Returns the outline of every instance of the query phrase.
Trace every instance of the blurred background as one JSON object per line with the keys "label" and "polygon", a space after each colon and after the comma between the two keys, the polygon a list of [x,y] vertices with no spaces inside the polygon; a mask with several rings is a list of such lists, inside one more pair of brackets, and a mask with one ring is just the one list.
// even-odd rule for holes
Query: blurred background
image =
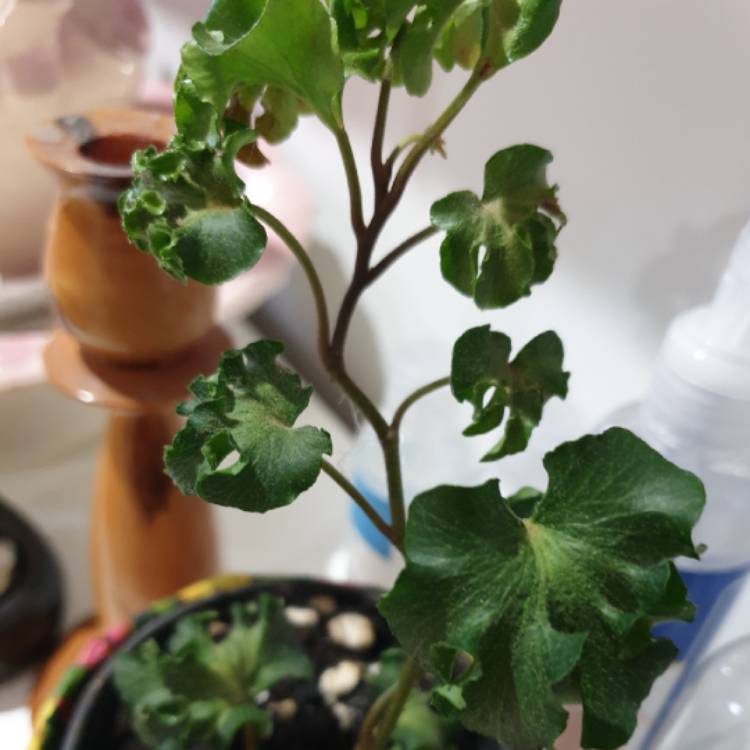
{"label": "blurred background", "polygon": [[[481,89],[446,137],[447,160],[435,155],[425,161],[380,244],[382,254],[428,223],[431,202],[458,188],[480,191],[484,162],[496,150],[521,141],[539,144],[555,153],[551,173],[570,221],[559,240],[560,259],[552,279],[510,310],[479,314],[472,301],[459,295],[440,278],[437,237],[414,250],[363,296],[349,343],[348,360],[352,373],[374,399],[389,408],[415,387],[447,370],[452,342],[469,327],[488,322],[520,343],[551,327],[560,333],[572,375],[569,399],[552,401],[526,455],[505,460],[499,470],[504,488],[544,482],[540,459],[551,446],[606,423],[617,409],[644,397],[666,329],[678,312],[710,302],[739,233],[750,217],[750,98],[748,94],[750,4],[741,0],[633,0],[628,3],[568,0],[554,35],[536,54],[512,66]],[[81,618],[90,606],[85,545],[89,485],[105,415],[65,400],[45,384],[40,356],[52,320],[39,264],[55,184],[23,147],[24,135],[44,121],[98,107],[131,104],[167,109],[180,46],[209,3],[195,0],[0,0],[0,493],[45,533],[63,564],[67,624]],[[288,142],[270,152],[271,168],[247,175],[249,195],[263,205],[266,200],[303,238],[320,269],[332,305],[340,299],[354,260],[344,177],[331,135],[308,117]],[[220,316],[238,340],[264,335],[288,341],[288,359],[317,387],[310,423],[324,422],[335,438],[336,461],[351,473],[371,471],[366,435],[358,438],[356,420],[315,363],[313,310],[303,276],[279,246],[259,278],[240,280],[220,299]],[[248,520],[231,511],[220,514],[224,566],[252,570],[388,578],[388,567],[358,561],[345,503],[326,485],[312,489],[296,510]],[[406,478],[413,490],[442,481],[465,481],[467,469],[455,456],[480,455],[488,444],[454,438],[467,413],[442,393],[426,400],[412,416],[413,433],[431,425],[430,461],[417,454]],[[428,97],[413,100],[400,91],[394,97],[387,146],[430,124],[461,85],[463,74],[438,74]],[[355,80],[346,87],[345,118],[364,173],[376,98],[373,87]],[[29,721],[21,700],[31,677],[0,686],[0,735],[6,748],[5,737],[21,738]],[[718,644],[750,631],[750,600],[723,622]],[[472,466],[469,476],[479,480],[499,469]],[[325,544],[305,533],[310,522],[318,524]],[[280,538],[281,533],[295,536],[293,556]]]}

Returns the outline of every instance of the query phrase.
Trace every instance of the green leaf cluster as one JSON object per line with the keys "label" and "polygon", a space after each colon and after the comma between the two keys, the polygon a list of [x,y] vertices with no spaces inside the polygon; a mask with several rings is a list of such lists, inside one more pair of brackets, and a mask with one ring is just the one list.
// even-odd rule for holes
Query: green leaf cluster
{"label": "green leaf cluster", "polygon": [[505,422],[502,437],[484,457],[483,461],[491,461],[525,450],[533,430],[541,420],[545,403],[553,396],[566,398],[569,374],[562,370],[563,348],[558,335],[551,331],[540,334],[530,342],[511,360],[511,340],[505,334],[493,331],[487,325],[466,331],[454,345],[452,362],[451,383],[453,394],[459,402],[469,401],[474,407],[473,423],[464,431],[464,436],[485,435]]}
{"label": "green leaf cluster", "polygon": [[[445,680],[441,705],[452,704],[467,727],[496,738],[516,750],[533,750],[551,746],[567,725],[563,702],[579,699],[584,709],[582,747],[611,750],[625,743],[635,727],[637,709],[655,679],[673,659],[676,650],[670,642],[650,636],[650,626],[661,618],[690,619],[693,611],[670,559],[680,555],[698,557],[690,533],[704,506],[704,490],[698,479],[674,466],[626,430],[614,429],[558,447],[544,459],[550,481],[546,493],[536,498],[529,517],[519,517],[501,495],[496,481],[469,488],[442,486],[416,497],[411,507],[406,536],[407,565],[392,591],[382,599],[381,609],[402,645],[418,657],[425,668]],[[466,653],[475,663],[451,684],[450,675],[453,656]]]}
{"label": "green leaf cluster", "polygon": [[135,154],[133,160],[134,179],[130,188],[120,196],[119,205],[123,226],[133,244],[142,251],[151,254],[165,271],[180,281],[191,278],[206,284],[221,283],[252,267],[261,257],[267,241],[266,231],[254,217],[244,193],[244,185],[236,175],[233,163],[238,150],[255,138],[254,134],[246,130],[238,130],[224,137],[219,134],[212,119],[207,116],[203,130],[204,141],[177,135],[162,153],[152,146]]}
{"label": "green leaf cluster", "polygon": [[193,28],[193,39],[182,48],[182,68],[176,86],[177,99],[192,98],[192,104],[181,108],[194,114],[208,105],[216,116],[221,116],[234,96],[239,98],[250,114],[258,103],[264,108],[253,124],[257,132],[272,143],[287,137],[295,127],[298,115],[309,110],[334,131],[342,126],[341,102],[346,76],[355,74],[370,80],[388,79],[404,86],[411,95],[423,95],[431,85],[433,58],[448,70],[457,65],[481,68],[483,77],[533,52],[551,32],[559,14],[560,0],[254,0],[240,3],[235,0],[214,0],[205,20]]}
{"label": "green leaf cluster", "polygon": [[[395,83],[404,85],[409,94],[422,96],[430,89],[434,59],[447,71],[458,65],[466,69],[480,68],[485,77],[534,51],[550,34],[559,14],[562,0],[330,0],[331,13],[336,22],[339,41],[347,71],[371,80],[388,77]],[[386,63],[391,48],[394,52],[391,69]]]}
{"label": "green leaf cluster", "polygon": [[263,593],[255,603],[233,606],[230,630],[219,643],[212,637],[209,625],[217,620],[216,612],[201,612],[179,620],[165,650],[154,640],[150,640],[135,650],[121,654],[115,659],[114,676],[117,689],[130,710],[134,729],[141,741],[149,747],[160,750],[187,750],[200,745],[218,749],[230,747],[240,729],[252,725],[262,737],[270,734],[272,727],[271,713],[255,704],[255,696],[284,679],[309,679],[312,675],[312,664],[297,643],[293,630],[285,620],[282,601]]}
{"label": "green leaf cluster", "polygon": [[225,352],[216,373],[207,378],[200,377],[191,384],[190,390],[194,398],[179,406],[179,412],[187,417],[187,423],[164,453],[167,472],[185,495],[195,494],[212,503],[262,513],[288,504],[312,485],[320,472],[323,456],[332,453],[331,439],[326,431],[309,426],[293,427],[310,400],[311,388],[302,387],[299,376],[277,363],[276,359],[283,351],[283,345],[276,341],[261,340],[239,350]]}
{"label": "green leaf cluster", "polygon": [[431,218],[434,226],[447,233],[441,247],[441,269],[444,278],[459,291],[473,298],[480,309],[505,307],[530,294],[532,285],[544,282],[551,275],[557,255],[556,238],[565,221],[556,199],[557,188],[547,183],[546,170],[553,157],[547,150],[531,145],[517,145],[498,152],[486,163],[482,198],[469,191],[453,193],[432,205]]}
{"label": "green leaf cluster", "polygon": [[394,41],[407,15],[415,4],[412,0],[329,0],[331,16],[335,20],[338,42],[347,75],[356,74],[368,80],[379,80],[386,76],[386,65],[387,51]]}

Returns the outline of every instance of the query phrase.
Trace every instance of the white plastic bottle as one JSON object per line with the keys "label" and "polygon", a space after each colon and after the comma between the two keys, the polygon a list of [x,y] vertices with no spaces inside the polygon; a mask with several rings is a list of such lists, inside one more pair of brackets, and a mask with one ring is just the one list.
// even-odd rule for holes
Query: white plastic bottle
{"label": "white plastic bottle", "polygon": [[[708,548],[700,561],[681,559],[676,563],[688,587],[690,598],[699,610],[693,624],[676,623],[659,626],[658,633],[672,638],[680,648],[681,657],[686,657],[699,632],[702,645],[713,636],[704,629],[715,604],[725,590],[750,570],[750,227],[749,223],[741,234],[713,301],[707,306],[687,311],[673,321],[665,337],[650,388],[643,402],[625,407],[611,416],[606,422],[630,428],[677,465],[693,472],[704,481],[707,492],[706,508],[693,537]],[[721,618],[714,612],[709,621],[714,629]],[[730,605],[724,597],[722,606]]]}

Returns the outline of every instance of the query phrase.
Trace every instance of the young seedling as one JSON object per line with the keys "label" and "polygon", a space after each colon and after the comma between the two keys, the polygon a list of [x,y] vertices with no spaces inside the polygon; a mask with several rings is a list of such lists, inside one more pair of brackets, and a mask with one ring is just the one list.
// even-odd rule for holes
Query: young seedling
{"label": "young seedling", "polygon": [[[176,134],[164,152],[149,149],[134,158],[134,186],[121,198],[122,221],[133,242],[176,278],[217,285],[252,267],[263,253],[269,228],[286,243],[307,276],[317,311],[319,355],[330,376],[374,430],[384,452],[391,518],[385,522],[329,459],[332,440],[323,429],[294,426],[311,397],[296,375],[277,362],[283,345],[264,340],[225,354],[216,373],[191,384],[193,398],[180,408],[188,422],[166,453],[166,470],[182,490],[215,503],[261,513],[290,503],[325,472],[356,502],[405,558],[405,568],[380,608],[407,655],[395,685],[376,701],[364,722],[356,750],[380,750],[388,745],[415,685],[427,674],[433,683],[433,705],[512,750],[550,749],[567,724],[566,703],[583,704],[582,747],[608,750],[621,746],[634,730],[639,705],[676,653],[672,643],[651,636],[651,624],[661,619],[689,619],[693,611],[671,559],[699,556],[690,535],[705,503],[702,485],[694,476],[673,466],[631,433],[617,429],[564,444],[545,457],[549,487],[504,498],[497,480],[471,487],[439,486],[413,499],[407,519],[399,452],[399,429],[411,404],[438,388],[449,387],[457,399],[474,407],[465,435],[494,434],[485,461],[524,451],[550,397],[566,397],[568,382],[560,339],[550,331],[519,347],[487,325],[467,331],[455,344],[452,360],[434,380],[407,397],[392,418],[383,414],[347,371],[344,345],[361,294],[410,249],[437,234],[443,235],[439,261],[444,279],[483,310],[508,307],[551,275],[565,218],[546,173],[553,156],[543,148],[525,144],[504,148],[487,161],[482,195],[458,191],[436,201],[424,225],[390,252],[379,254],[378,239],[425,155],[443,149],[443,135],[474,94],[498,72],[535,51],[553,31],[562,0],[216,0],[184,49],[175,87]],[[351,199],[348,212],[354,235],[354,273],[334,320],[312,256],[275,215],[248,200],[233,167],[236,158],[262,164],[263,141],[275,143],[290,135],[302,113],[312,113],[336,140]],[[384,142],[392,88],[402,85],[410,95],[422,96],[430,87],[435,59],[446,71],[458,66],[469,71],[464,85],[435,122],[384,154]],[[380,84],[369,163],[374,183],[374,205],[366,218],[358,168],[344,122],[342,100],[346,81],[355,76]]]}
{"label": "young seedling", "polygon": [[271,710],[256,703],[257,697],[282,680],[309,679],[313,674],[312,664],[299,646],[293,629],[284,616],[283,601],[264,593],[250,605],[236,604],[232,610],[231,623],[223,624],[214,611],[203,612],[185,617],[178,622],[165,651],[152,639],[133,651],[122,654],[115,661],[115,684],[130,709],[135,733],[147,746],[164,750],[187,750],[194,747],[229,748],[238,733],[242,733],[244,750],[252,750],[258,746],[259,739],[269,734],[273,726]]}

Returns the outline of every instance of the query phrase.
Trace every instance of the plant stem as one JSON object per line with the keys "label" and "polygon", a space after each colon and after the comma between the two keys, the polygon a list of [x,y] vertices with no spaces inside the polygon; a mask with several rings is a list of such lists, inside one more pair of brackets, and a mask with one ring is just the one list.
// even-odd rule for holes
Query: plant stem
{"label": "plant stem", "polygon": [[375,731],[377,724],[387,707],[389,701],[392,697],[398,683],[394,683],[375,700],[368,710],[360,729],[357,744],[354,750],[365,750],[373,744],[375,737]]}
{"label": "plant stem", "polygon": [[286,226],[276,217],[266,210],[256,205],[252,205],[251,210],[254,215],[276,233],[292,252],[306,275],[314,298],[318,322],[318,346],[321,356],[325,356],[329,346],[330,334],[330,328],[329,317],[325,295],[320,278],[309,256],[301,244]]}
{"label": "plant stem", "polygon": [[344,392],[372,426],[381,444],[386,439],[389,427],[387,422],[372,401],[351,378],[344,367],[343,362],[329,350],[328,355],[324,362],[328,371]]}
{"label": "plant stem", "polygon": [[395,262],[415,246],[435,235],[438,230],[436,227],[430,226],[415,234],[403,242],[385,256],[374,266],[370,269],[368,279],[368,285],[372,283],[378,278]]}
{"label": "plant stem", "polygon": [[382,445],[384,457],[388,489],[388,496],[392,531],[395,545],[404,556],[405,554],[406,505],[404,496],[400,452],[400,439],[398,434],[389,430],[388,438]]}
{"label": "plant stem", "polygon": [[419,388],[407,397],[396,410],[393,420],[391,424],[390,431],[398,435],[404,417],[409,408],[419,400],[433,392],[442,388],[450,385],[450,377],[444,377]]}
{"label": "plant stem", "polygon": [[419,141],[422,136],[422,133],[417,133],[409,136],[400,141],[393,149],[384,163],[392,168],[395,164],[399,157],[407,147]]}
{"label": "plant stem", "polygon": [[346,175],[350,198],[350,211],[352,228],[358,238],[365,232],[365,224],[363,215],[362,196],[359,176],[353,151],[348,134],[345,129],[342,127],[334,131],[341,155]]}
{"label": "plant stem", "polygon": [[410,178],[424,156],[432,146],[458,115],[481,84],[485,78],[484,67],[478,66],[472,73],[465,85],[436,121],[425,131],[408,154],[395,178],[391,194],[397,203],[403,193]]}
{"label": "plant stem", "polygon": [[[252,213],[261,221],[276,232],[297,259],[307,277],[315,302],[318,318],[318,346],[324,363],[329,363],[329,371],[344,391],[370,422],[381,440],[385,440],[388,429],[388,424],[373,403],[349,376],[343,367],[331,361],[330,339],[330,328],[327,303],[320,278],[309,256],[299,241],[287,228],[281,220],[263,208],[253,205]],[[380,516],[361,493],[340,472],[324,460],[322,469],[340,486],[344,489],[380,532],[396,547],[400,547],[400,537],[393,534],[393,530]]]}
{"label": "plant stem", "polygon": [[428,384],[422,387],[407,397],[397,409],[388,431],[387,439],[383,446],[389,494],[389,505],[391,513],[391,526],[396,545],[403,554],[405,554],[406,505],[404,497],[400,453],[400,429],[403,418],[407,411],[416,401],[438,389],[450,384],[450,378],[446,377]]}
{"label": "plant stem", "polygon": [[256,750],[257,746],[257,732],[255,727],[247,723],[242,730],[242,746],[243,750]]}
{"label": "plant stem", "polygon": [[[473,72],[465,85],[432,126],[425,131],[408,154],[395,179],[391,188],[377,201],[371,223],[360,232],[356,232],[358,240],[357,257],[354,276],[342,303],[333,334],[332,349],[340,355],[343,350],[349,326],[358,300],[364,290],[373,280],[369,274],[369,263],[376,242],[383,227],[399,203],[413,173],[431,146],[450,125],[466,104],[485,78],[484,67],[479,65]],[[361,197],[357,181],[357,195]]]}
{"label": "plant stem", "polygon": [[[344,130],[338,131],[337,137],[347,173],[353,210],[352,221],[357,239],[357,254],[353,277],[342,302],[325,362],[329,371],[372,425],[383,449],[387,475],[392,528],[396,546],[403,551],[406,514],[401,471],[398,428],[403,413],[397,415],[395,430],[386,423],[373,403],[356,385],[346,373],[343,355],[347,333],[358,301],[364,289],[395,261],[416,244],[433,234],[432,228],[426,229],[404,242],[372,269],[369,264],[375,244],[383,227],[398,204],[409,180],[422,158],[460,112],[484,79],[483,67],[477,67],[461,90],[434,124],[423,133],[405,159],[390,189],[386,186],[390,178],[390,169],[380,169],[382,154],[382,142],[391,87],[386,83],[381,89],[371,156],[375,185],[376,205],[370,225],[360,224],[361,212],[361,190],[349,140]],[[353,209],[359,205],[359,213]]]}
{"label": "plant stem", "polygon": [[307,277],[315,302],[318,321],[318,346],[321,358],[328,371],[355,405],[372,425],[380,440],[385,440],[389,426],[374,404],[349,376],[344,367],[342,359],[333,355],[330,343],[330,325],[326,299],[320,278],[309,256],[301,244],[286,226],[276,217],[268,211],[256,205],[252,205],[251,209],[254,215],[278,235],[296,257]]}
{"label": "plant stem", "polygon": [[[430,226],[407,239],[371,269],[370,262],[379,235],[402,197],[410,178],[422,159],[456,117],[485,78],[484,65],[476,67],[466,84],[433,125],[418,138],[399,169],[393,184],[389,185],[394,164],[405,145],[397,148],[386,161],[381,158],[391,89],[389,81],[385,79],[381,88],[370,156],[375,187],[375,206],[371,222],[365,226],[362,216],[362,197],[357,170],[348,137],[342,127],[337,136],[349,184],[352,223],[357,240],[357,251],[354,272],[337,317],[330,345],[322,354],[325,366],[372,425],[379,440],[384,454],[391,516],[390,534],[385,534],[403,554],[406,517],[400,455],[400,426],[406,412],[418,399],[450,383],[448,377],[431,383],[412,393],[398,408],[390,426],[372,402],[351,379],[346,372],[343,353],[347,334],[357,303],[363,291],[393,263],[415,245],[433,235],[436,230]],[[356,750],[384,750],[412,689],[422,672],[413,657],[409,657],[394,688],[373,704],[365,719]],[[324,461],[324,470],[348,492],[349,481]],[[364,509],[370,504],[353,488],[352,498]]]}
{"label": "plant stem", "polygon": [[412,689],[421,675],[421,671],[414,657],[408,657],[403,667],[398,681],[392,694],[390,695],[381,720],[377,724],[374,730],[375,740],[371,750],[384,750],[401,714]]}
{"label": "plant stem", "polygon": [[368,518],[385,537],[390,541],[395,544],[393,533],[391,527],[387,524],[370,504],[363,494],[359,492],[351,482],[331,464],[327,461],[323,460],[322,465],[322,470],[330,476],[342,489],[349,494],[352,499],[363,511]]}
{"label": "plant stem", "polygon": [[392,85],[389,78],[384,78],[381,84],[371,149],[371,165],[377,202],[387,190],[390,177],[390,168],[383,161],[383,147],[389,107]]}

